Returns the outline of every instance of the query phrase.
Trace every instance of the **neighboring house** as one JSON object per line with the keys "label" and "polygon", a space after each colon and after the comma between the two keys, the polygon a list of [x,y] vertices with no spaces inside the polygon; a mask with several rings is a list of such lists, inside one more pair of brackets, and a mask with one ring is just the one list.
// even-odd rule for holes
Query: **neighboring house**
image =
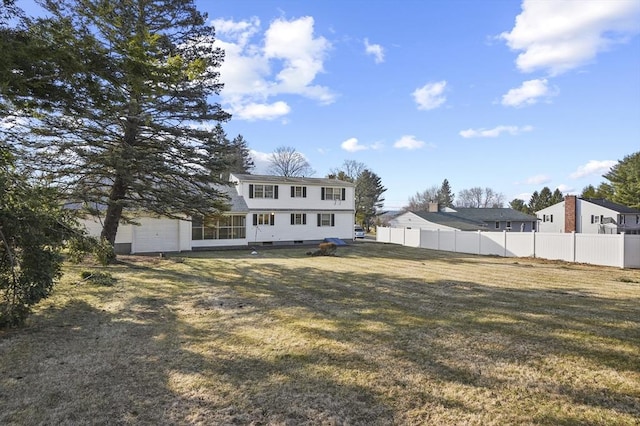
{"label": "neighboring house", "polygon": [[510,208],[449,208],[444,211],[438,211],[437,205],[431,205],[428,211],[402,213],[389,221],[391,227],[401,228],[458,230],[463,231],[500,231],[529,232],[536,229],[536,217]]}
{"label": "neighboring house", "polygon": [[[225,189],[230,199],[230,210],[223,215],[221,219],[194,218],[190,221],[153,217],[137,217],[138,225],[120,225],[116,241],[117,253],[178,252],[220,247],[316,243],[328,238],[353,239],[355,218],[355,184],[334,179],[272,176],[241,174],[232,174],[229,179],[233,185]],[[91,235],[99,235],[101,226],[93,220],[86,220],[85,225]]]}
{"label": "neighboring house", "polygon": [[624,232],[628,234],[640,234],[640,210],[629,207],[602,199],[580,198],[572,195],[567,197],[561,202],[536,212],[539,224],[539,232],[570,233],[568,232],[601,234],[616,234]]}

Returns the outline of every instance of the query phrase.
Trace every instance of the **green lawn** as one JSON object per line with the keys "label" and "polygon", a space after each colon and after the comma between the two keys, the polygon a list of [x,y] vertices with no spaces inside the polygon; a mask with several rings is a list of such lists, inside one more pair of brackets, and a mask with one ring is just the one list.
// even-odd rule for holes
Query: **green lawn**
{"label": "green lawn", "polygon": [[[104,268],[93,265],[66,265],[64,277],[52,296],[38,305],[25,328],[0,331],[0,424],[187,424],[322,425],[457,424],[637,425],[640,418],[640,270],[625,270],[538,260],[471,256],[360,241],[352,246],[339,249],[336,257],[309,257],[304,247],[262,250],[252,256],[249,250],[193,253],[169,258],[122,257],[119,264]],[[82,271],[107,271],[117,279],[111,287],[80,280]]]}

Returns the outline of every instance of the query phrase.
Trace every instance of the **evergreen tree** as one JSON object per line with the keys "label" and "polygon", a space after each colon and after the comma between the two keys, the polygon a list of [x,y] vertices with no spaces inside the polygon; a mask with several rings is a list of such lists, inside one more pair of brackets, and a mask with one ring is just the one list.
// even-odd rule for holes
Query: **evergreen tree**
{"label": "evergreen tree", "polygon": [[552,193],[550,189],[550,188],[545,186],[540,192],[539,195],[538,207],[537,205],[536,211],[543,209],[550,206],[551,204]]}
{"label": "evergreen tree", "polygon": [[553,205],[561,202],[564,200],[564,196],[561,191],[557,188],[556,188],[553,193],[550,199],[550,205]]}
{"label": "evergreen tree", "polygon": [[62,208],[58,201],[58,195],[55,188],[36,184],[23,173],[15,168],[14,159],[7,147],[0,144],[0,327],[20,325],[29,313],[30,307],[49,295],[56,280],[60,277],[63,259],[61,251],[67,241],[76,236],[75,224],[70,210]]}
{"label": "evergreen tree", "polygon": [[517,198],[512,200],[509,204],[510,208],[528,214],[530,213],[527,205],[526,205],[522,199]]}
{"label": "evergreen tree", "polygon": [[611,169],[608,173],[603,176],[609,181],[614,192],[612,201],[634,208],[640,209],[640,151],[633,154],[626,156],[614,166]]}
{"label": "evergreen tree", "polygon": [[447,179],[444,179],[440,188],[437,194],[437,200],[439,205],[439,209],[442,209],[446,207],[453,207],[454,196],[452,193],[450,185]]}
{"label": "evergreen tree", "polygon": [[373,218],[383,213],[381,210],[384,202],[382,195],[386,190],[382,185],[381,178],[366,168],[359,176],[356,181],[355,194],[356,216],[357,221],[365,226],[369,230]]}
{"label": "evergreen tree", "polygon": [[532,193],[532,194],[528,203],[528,210],[533,213],[534,213],[540,210],[540,204],[541,206],[540,199],[540,195],[537,190]]}
{"label": "evergreen tree", "polygon": [[585,187],[584,187],[580,196],[582,198],[599,198],[597,197],[596,188],[592,185],[591,184]]}
{"label": "evergreen tree", "polygon": [[255,165],[250,153],[247,143],[242,135],[238,134],[229,144],[229,150],[227,163],[229,168],[230,173],[251,173]]}
{"label": "evergreen tree", "polygon": [[[43,4],[51,17],[34,22],[28,29],[56,47],[57,56],[44,61],[34,61],[39,82],[47,83],[54,76],[55,97],[44,98],[30,92],[21,98],[40,121],[31,130],[32,137],[25,146],[32,155],[31,162],[53,183],[65,189],[67,200],[106,207],[102,237],[113,245],[119,224],[127,210],[140,210],[167,216],[214,214],[227,209],[226,198],[210,184],[223,182],[210,169],[211,163],[206,148],[215,144],[211,133],[193,124],[229,119],[217,104],[208,100],[222,88],[217,70],[223,59],[224,51],[213,47],[214,29],[205,23],[205,16],[197,11],[192,0],[46,0]],[[54,67],[55,73],[43,73],[41,68]]]}

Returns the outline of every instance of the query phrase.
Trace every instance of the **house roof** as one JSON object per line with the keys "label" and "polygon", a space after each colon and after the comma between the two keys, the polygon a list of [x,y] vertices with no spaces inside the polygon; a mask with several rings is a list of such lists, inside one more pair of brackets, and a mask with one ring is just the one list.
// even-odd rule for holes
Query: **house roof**
{"label": "house roof", "polygon": [[633,208],[617,203],[612,202],[602,198],[598,199],[592,198],[580,198],[584,201],[589,202],[614,211],[625,214],[640,214],[640,210]]}
{"label": "house roof", "polygon": [[298,177],[291,177],[268,175],[237,174],[235,173],[231,175],[235,177],[239,180],[247,182],[272,183],[283,183],[298,185],[320,185],[338,187],[355,187],[354,183],[336,179],[324,178]]}
{"label": "house roof", "polygon": [[419,212],[413,212],[414,214],[427,221],[441,225],[446,226],[464,231],[469,231],[486,230],[488,225],[480,221],[470,220],[463,217],[456,216],[455,213],[447,212],[430,212],[423,211]]}
{"label": "house roof", "polygon": [[243,213],[249,212],[248,206],[243,196],[239,195],[235,189],[231,186],[216,186],[216,189],[223,193],[229,197],[229,204],[230,208],[229,212],[234,213]]}
{"label": "house roof", "polygon": [[536,221],[538,217],[509,208],[455,208],[455,213],[451,213],[463,218],[483,222],[508,221],[516,221],[527,222]]}

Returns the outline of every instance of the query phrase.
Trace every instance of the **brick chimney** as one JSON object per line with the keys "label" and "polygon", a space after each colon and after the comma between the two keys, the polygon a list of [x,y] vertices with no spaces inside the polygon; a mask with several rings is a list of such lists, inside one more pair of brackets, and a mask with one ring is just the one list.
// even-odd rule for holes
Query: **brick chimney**
{"label": "brick chimney", "polygon": [[577,196],[573,195],[569,195],[565,197],[565,232],[567,233],[576,232],[576,222]]}
{"label": "brick chimney", "polygon": [[439,210],[439,206],[438,202],[429,202],[428,207],[428,212],[438,212]]}

